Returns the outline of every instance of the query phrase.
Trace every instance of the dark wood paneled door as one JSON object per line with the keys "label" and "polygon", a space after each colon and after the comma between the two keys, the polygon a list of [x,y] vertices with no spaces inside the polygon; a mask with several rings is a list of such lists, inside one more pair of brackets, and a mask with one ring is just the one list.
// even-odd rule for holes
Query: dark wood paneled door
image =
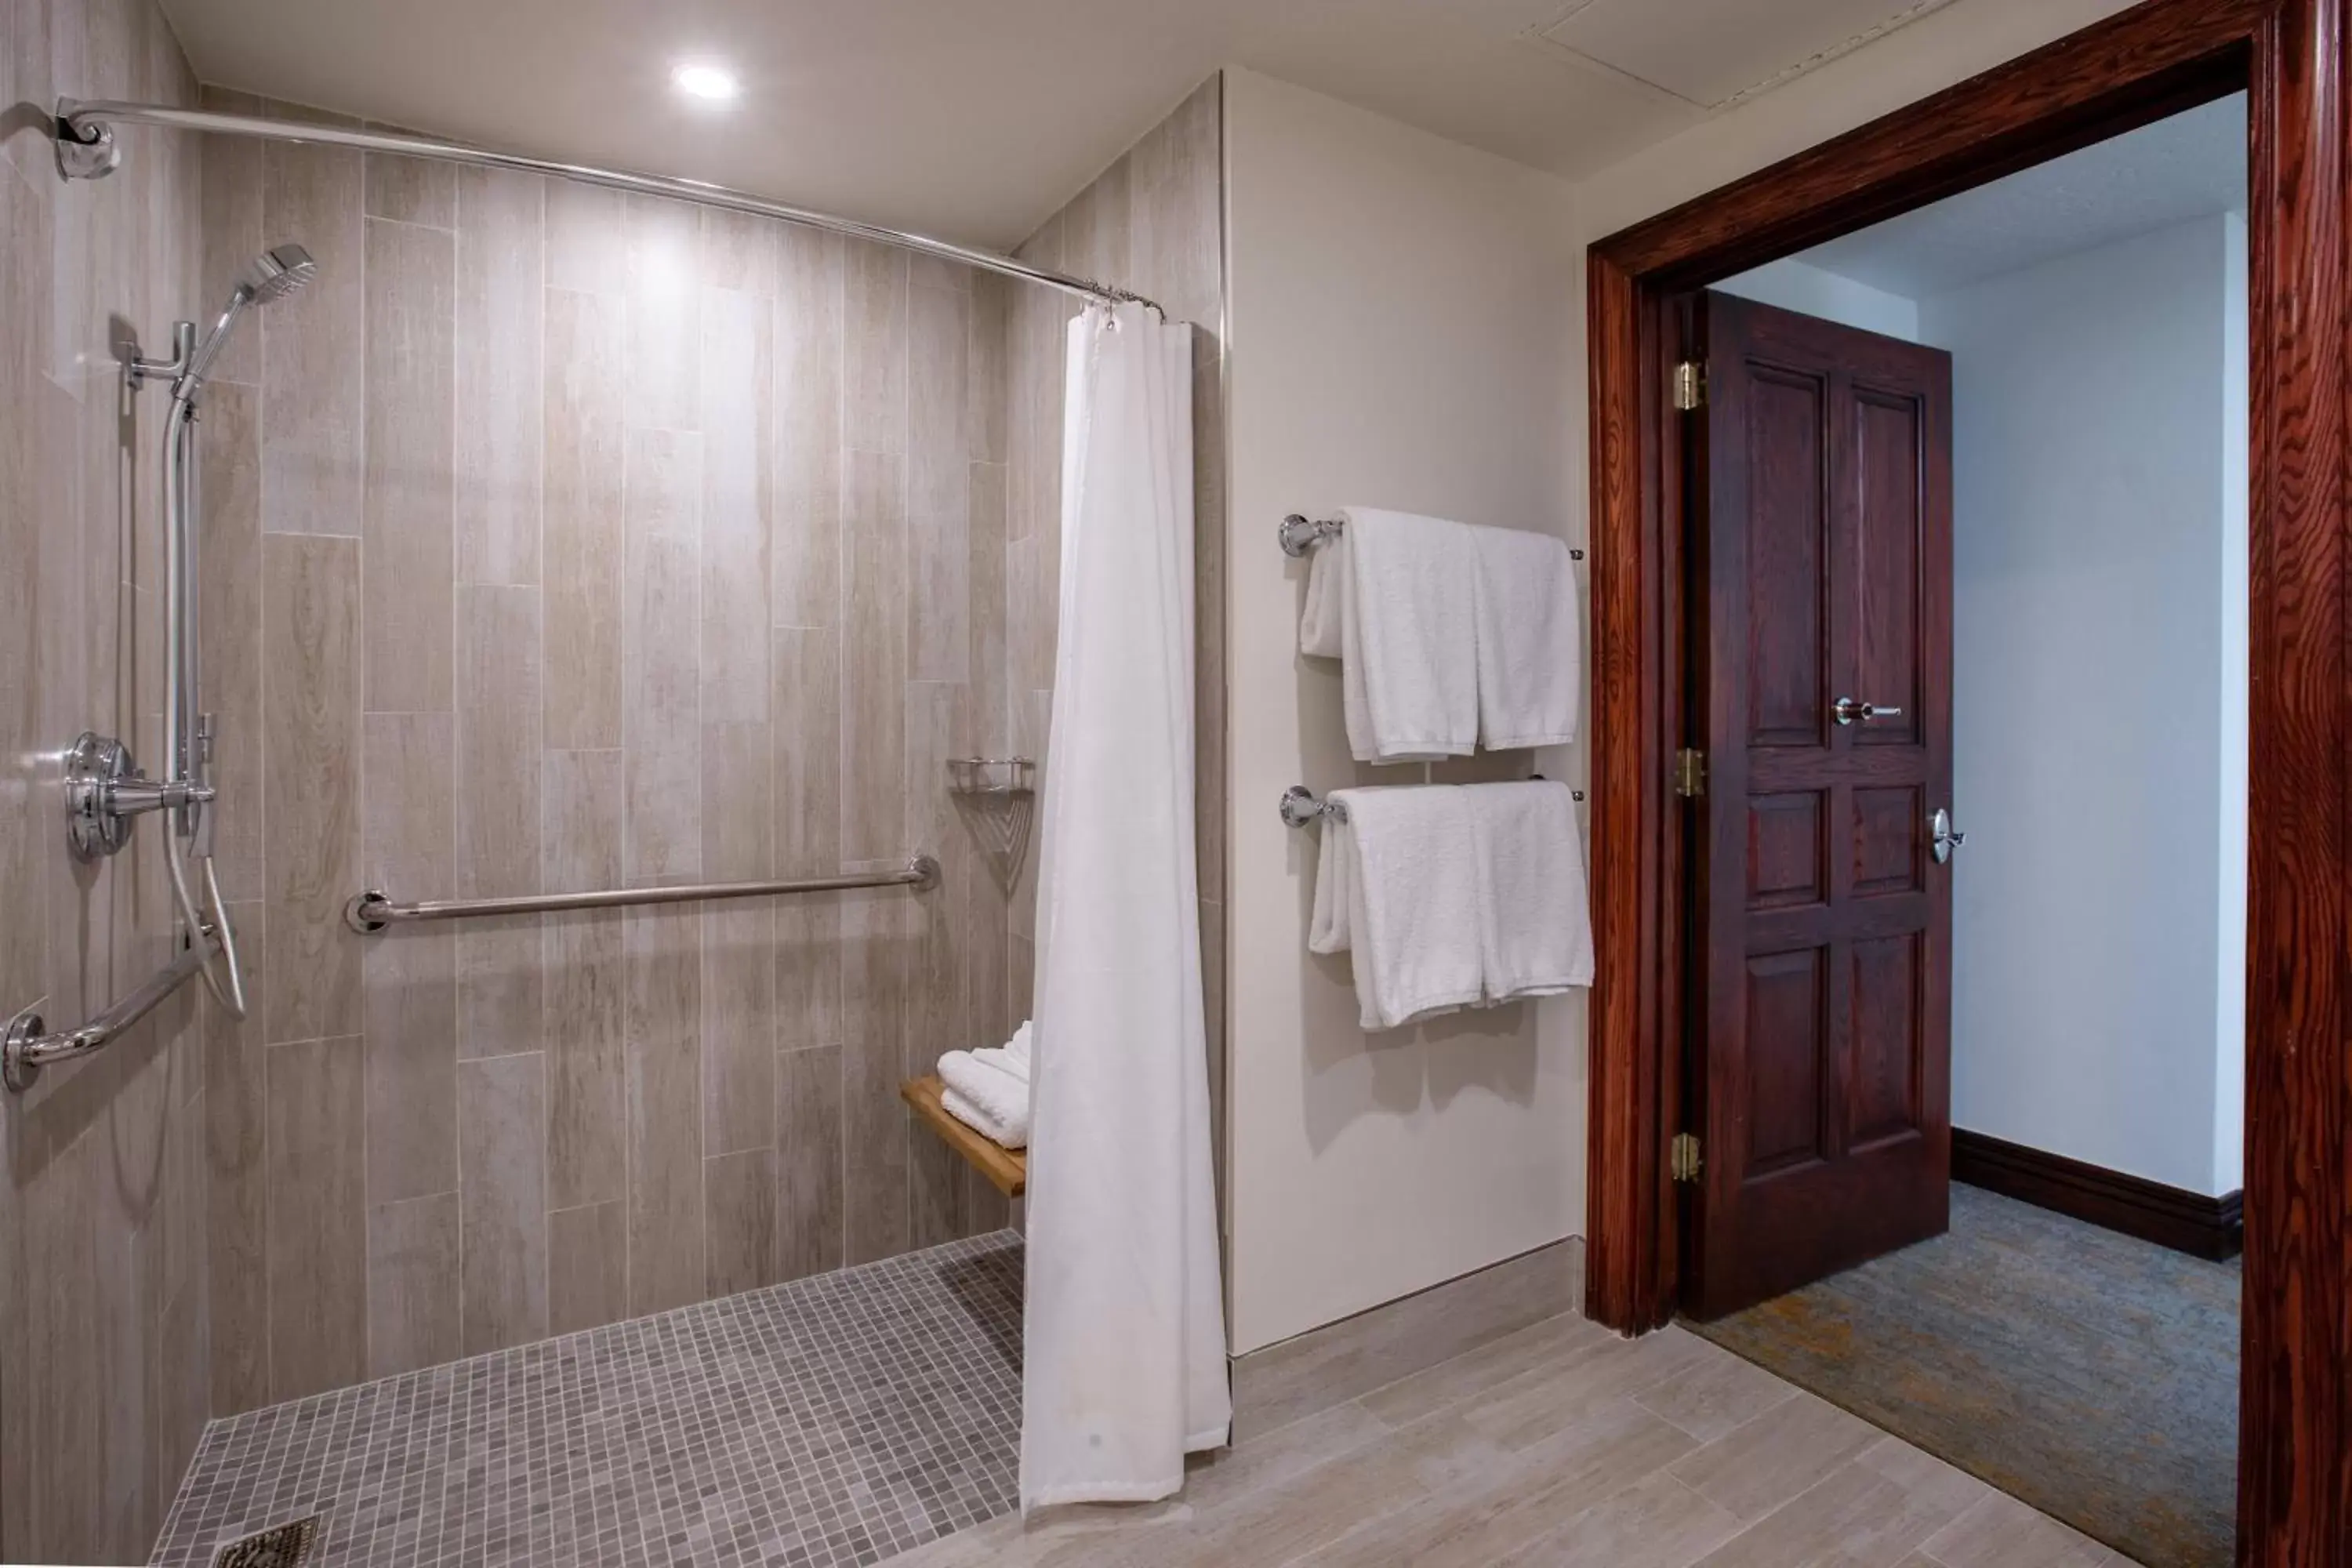
{"label": "dark wood paneled door", "polygon": [[1698,300],[1693,340],[1705,344],[1705,403],[1689,419],[1695,674],[1706,773],[1693,829],[1695,978],[1689,1122],[1701,1130],[1684,1306],[1703,1318],[1752,1304],[1946,1229],[1948,1216],[1950,868],[1935,856],[1931,815],[1951,804],[1950,368],[1947,353],[1715,292]]}

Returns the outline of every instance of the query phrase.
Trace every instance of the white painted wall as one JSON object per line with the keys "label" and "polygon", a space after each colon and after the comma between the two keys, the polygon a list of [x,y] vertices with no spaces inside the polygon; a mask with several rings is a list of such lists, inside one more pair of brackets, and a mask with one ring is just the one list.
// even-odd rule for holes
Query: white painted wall
{"label": "white painted wall", "polygon": [[1798,258],[1781,258],[1714,285],[1716,290],[1911,342],[1918,341],[1919,310],[1916,300],[1859,282]]}
{"label": "white painted wall", "polygon": [[1999,277],[1919,302],[1920,338],[1953,353],[1955,383],[1955,815],[1969,836],[1955,874],[1953,1118],[1955,1125],[2204,1194],[2238,1186],[2243,1034],[2246,628],[2244,225],[2225,214]]}
{"label": "white painted wall", "polygon": [[[1243,69],[1225,78],[1231,429],[1228,595],[1231,791],[1230,1279],[1234,1350],[1247,1352],[1581,1230],[1584,1208],[1584,1016],[1581,997],[1459,1015],[1418,1028],[1368,1036],[1359,1028],[1347,962],[1311,956],[1305,946],[1317,839],[1280,826],[1274,805],[1289,784],[1328,787],[1402,770],[1357,768],[1345,745],[1337,668],[1297,655],[1297,621],[1306,567],[1280,554],[1273,532],[1282,515],[1359,502],[1553,531],[1580,541],[1581,250],[1570,186],[1548,176]],[[1546,775],[1582,782],[1582,756],[1561,752],[1538,758]]]}

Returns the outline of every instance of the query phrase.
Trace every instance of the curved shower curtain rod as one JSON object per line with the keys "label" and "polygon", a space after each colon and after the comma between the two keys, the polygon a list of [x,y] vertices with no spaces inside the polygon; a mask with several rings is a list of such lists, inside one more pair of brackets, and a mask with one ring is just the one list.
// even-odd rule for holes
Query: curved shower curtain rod
{"label": "curved shower curtain rod", "polygon": [[919,253],[1047,287],[1099,303],[1134,302],[1159,310],[1157,303],[1133,292],[995,253],[770,200],[703,182],[575,164],[412,135],[298,121],[285,121],[125,101],[79,101],[68,99],[58,102],[55,138],[58,171],[65,179],[100,178],[115,169],[121,156],[111,126],[121,123],[360,150],[549,175],[634,194],[670,198],[833,232]]}

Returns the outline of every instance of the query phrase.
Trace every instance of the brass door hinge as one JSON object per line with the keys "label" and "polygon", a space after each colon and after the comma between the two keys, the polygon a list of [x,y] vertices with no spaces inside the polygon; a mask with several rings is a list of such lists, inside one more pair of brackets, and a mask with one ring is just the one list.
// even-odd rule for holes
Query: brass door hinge
{"label": "brass door hinge", "polygon": [[1670,1174],[1675,1183],[1692,1183],[1698,1180],[1702,1165],[1701,1142],[1696,1135],[1686,1132],[1674,1135],[1670,1144]]}
{"label": "brass door hinge", "polygon": [[1685,360],[1675,365],[1673,373],[1673,404],[1676,411],[1690,412],[1703,407],[1706,400],[1706,374],[1704,363]]}
{"label": "brass door hinge", "polygon": [[1703,752],[1693,749],[1682,749],[1675,753],[1673,765],[1673,784],[1675,795],[1685,798],[1696,798],[1704,795],[1706,781],[1706,757]]}

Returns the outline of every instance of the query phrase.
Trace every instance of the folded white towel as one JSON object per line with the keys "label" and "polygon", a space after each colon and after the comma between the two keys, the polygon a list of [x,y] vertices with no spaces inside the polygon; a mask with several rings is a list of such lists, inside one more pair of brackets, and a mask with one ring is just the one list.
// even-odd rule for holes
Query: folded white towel
{"label": "folded white towel", "polygon": [[1351,752],[1360,762],[1395,763],[1468,754],[1476,749],[1478,711],[1474,554],[1468,529],[1462,523],[1372,509],[1345,509],[1346,593],[1342,616],[1343,701]]}
{"label": "folded white towel", "polygon": [[1031,1087],[1028,1079],[982,1059],[975,1053],[954,1049],[940,1057],[937,1067],[943,1084],[987,1118],[989,1125],[981,1129],[1007,1147],[1023,1147],[1026,1144],[1030,1124]]}
{"label": "folded white towel", "polygon": [[1328,538],[1312,552],[1305,604],[1301,614],[1300,646],[1303,654],[1331,658],[1342,658],[1344,648],[1344,623],[1349,570],[1345,532]]}
{"label": "folded white towel", "polygon": [[1027,1135],[1026,1126],[1014,1126],[1000,1121],[953,1089],[943,1089],[941,1106],[950,1114],[1003,1147],[1017,1150],[1026,1147]]}
{"label": "folded white towel", "polygon": [[1353,848],[1347,902],[1347,945],[1350,950],[1362,1026],[1368,1029],[1390,1029],[1419,1017],[1475,1004],[1483,996],[1477,864],[1470,818],[1458,786],[1420,786],[1335,791],[1348,816],[1344,845]]}
{"label": "folded white towel", "polygon": [[1592,984],[1594,960],[1583,857],[1571,792],[1566,784],[1538,780],[1466,786],[1458,792],[1465,803],[1478,869],[1477,920],[1484,996],[1490,1004],[1549,994]]}
{"label": "folded white towel", "polygon": [[1508,529],[1472,526],[1479,742],[1489,750],[1565,744],[1576,738],[1580,683],[1578,594],[1566,542],[1551,536]]}
{"label": "folded white towel", "polygon": [[1308,937],[1309,951],[1325,954],[1348,952],[1351,944],[1350,911],[1354,899],[1358,855],[1350,823],[1337,816],[1326,816],[1321,821],[1319,854]]}

